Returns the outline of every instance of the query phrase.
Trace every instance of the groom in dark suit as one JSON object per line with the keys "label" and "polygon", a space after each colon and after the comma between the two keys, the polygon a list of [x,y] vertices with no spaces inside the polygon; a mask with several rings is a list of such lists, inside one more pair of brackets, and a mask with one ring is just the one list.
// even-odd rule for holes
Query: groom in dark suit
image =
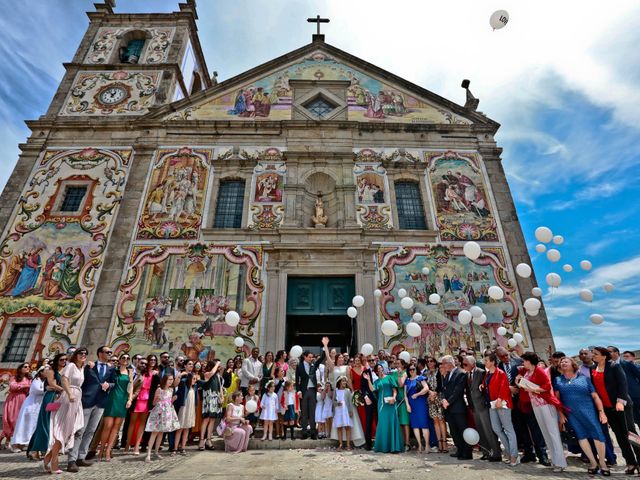
{"label": "groom in dark suit", "polygon": [[114,369],[108,362],[113,352],[106,346],[101,346],[97,351],[98,358],[93,366],[85,365],[84,370],[84,381],[82,385],[82,402],[84,418],[84,427],[75,433],[73,447],[68,454],[68,464],[67,471],[72,472],[78,472],[80,467],[87,467],[93,464],[85,459],[95,432],[99,425],[109,394],[109,390],[115,386]]}
{"label": "groom in dark suit", "polygon": [[449,425],[452,438],[457,449],[456,453],[452,453],[451,456],[456,457],[460,460],[467,460],[472,459],[471,447],[464,441],[463,432],[467,428],[466,411],[467,407],[464,398],[465,387],[467,378],[463,371],[455,366],[454,360],[452,356],[448,355],[442,358],[442,363],[445,368],[446,374],[443,376],[441,394],[443,399],[442,404],[445,411],[445,416],[446,420]]}
{"label": "groom in dark suit", "polygon": [[[302,431],[303,439],[307,439],[310,435],[313,440],[317,439],[317,433],[315,419],[315,412],[317,400],[316,394],[317,380],[316,372],[320,364],[324,363],[325,359],[325,355],[324,350],[318,359],[314,361],[314,355],[308,351],[304,351],[302,355],[299,363],[296,369],[296,389],[300,402],[301,415],[300,420]],[[329,344],[329,337],[323,337],[322,342],[325,347]]]}

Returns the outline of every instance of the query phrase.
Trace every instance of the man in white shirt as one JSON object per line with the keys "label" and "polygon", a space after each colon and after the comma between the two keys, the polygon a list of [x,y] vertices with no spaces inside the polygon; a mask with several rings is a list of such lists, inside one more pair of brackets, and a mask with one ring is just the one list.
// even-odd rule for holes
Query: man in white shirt
{"label": "man in white shirt", "polygon": [[259,348],[254,347],[251,353],[251,357],[245,359],[242,364],[241,373],[241,388],[243,395],[247,396],[248,386],[250,385],[254,385],[257,392],[260,388],[260,382],[263,376],[262,363],[258,360],[259,354]]}

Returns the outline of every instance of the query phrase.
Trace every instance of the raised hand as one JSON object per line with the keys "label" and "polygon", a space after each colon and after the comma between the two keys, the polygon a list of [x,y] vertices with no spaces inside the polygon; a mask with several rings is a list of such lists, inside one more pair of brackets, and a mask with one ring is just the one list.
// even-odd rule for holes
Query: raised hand
{"label": "raised hand", "polygon": [[322,342],[323,346],[327,347],[329,343],[329,337],[325,337],[327,336],[323,337],[322,338]]}

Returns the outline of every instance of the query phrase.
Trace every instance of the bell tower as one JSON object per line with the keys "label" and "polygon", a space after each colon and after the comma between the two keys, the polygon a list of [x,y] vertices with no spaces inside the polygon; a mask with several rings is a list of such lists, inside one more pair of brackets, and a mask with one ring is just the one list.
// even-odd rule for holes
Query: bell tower
{"label": "bell tower", "polygon": [[197,34],[197,16],[195,0],[189,0],[179,4],[179,11],[170,13],[144,13],[140,14],[114,13],[115,0],[107,0],[95,4],[96,11],[87,13],[90,23],[72,61],[64,64],[66,73],[48,110],[47,117],[115,117],[144,115],[152,108],[181,99],[210,86],[211,82]]}

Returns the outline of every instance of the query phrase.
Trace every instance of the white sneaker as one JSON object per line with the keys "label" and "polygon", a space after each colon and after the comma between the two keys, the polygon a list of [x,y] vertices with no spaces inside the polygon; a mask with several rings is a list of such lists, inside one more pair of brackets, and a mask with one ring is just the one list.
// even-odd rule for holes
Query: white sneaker
{"label": "white sneaker", "polygon": [[511,462],[508,464],[512,467],[518,466],[520,463],[520,456],[517,456],[515,462]]}

